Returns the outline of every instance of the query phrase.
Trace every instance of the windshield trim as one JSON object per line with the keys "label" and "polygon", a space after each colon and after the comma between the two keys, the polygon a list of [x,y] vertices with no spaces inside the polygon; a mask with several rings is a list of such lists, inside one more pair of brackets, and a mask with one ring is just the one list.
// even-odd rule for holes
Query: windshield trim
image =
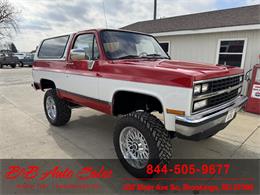
{"label": "windshield trim", "polygon": [[[107,59],[112,60],[121,60],[123,59],[113,58],[108,57],[108,56],[105,51],[104,44],[102,39],[102,35],[104,31],[108,31],[121,32],[137,34],[151,37],[157,42],[160,47],[161,47],[158,41],[155,37],[150,34],[146,34],[141,32],[132,31],[124,30],[108,29],[104,29],[100,30],[100,39],[101,45],[103,52]],[[152,58],[148,57],[150,58],[135,57],[137,58],[128,58],[132,60],[135,59],[149,59],[147,60],[152,59],[168,59],[170,60],[171,58],[167,52],[166,52],[161,48],[168,58],[160,58],[156,57]],[[126,59],[128,59],[127,57]]]}

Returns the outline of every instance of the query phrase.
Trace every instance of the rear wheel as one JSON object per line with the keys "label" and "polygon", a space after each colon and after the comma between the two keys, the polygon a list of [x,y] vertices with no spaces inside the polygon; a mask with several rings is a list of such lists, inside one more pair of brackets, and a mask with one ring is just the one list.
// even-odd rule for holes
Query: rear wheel
{"label": "rear wheel", "polygon": [[52,125],[56,126],[60,126],[64,125],[70,120],[71,114],[71,110],[68,106],[66,101],[63,100],[58,97],[55,89],[50,89],[45,93],[44,100],[44,106],[45,114],[48,120]]}
{"label": "rear wheel", "polygon": [[141,178],[148,177],[152,177],[152,174],[147,175],[146,170],[146,166],[150,164],[154,165],[163,164],[167,164],[171,158],[172,154],[172,146],[170,141],[170,137],[164,126],[159,119],[152,115],[148,113],[144,112],[133,112],[120,118],[117,123],[114,134],[114,144],[117,155],[123,165],[129,173],[136,177]]}
{"label": "rear wheel", "polygon": [[11,64],[11,66],[10,64],[11,68],[15,68],[16,66],[16,64]]}

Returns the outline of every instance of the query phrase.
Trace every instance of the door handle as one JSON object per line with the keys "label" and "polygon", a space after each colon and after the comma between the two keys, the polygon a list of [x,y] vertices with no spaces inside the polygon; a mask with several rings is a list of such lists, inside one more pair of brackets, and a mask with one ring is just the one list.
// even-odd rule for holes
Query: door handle
{"label": "door handle", "polygon": [[97,78],[98,77],[102,77],[103,76],[99,73],[96,73]]}
{"label": "door handle", "polygon": [[72,62],[68,62],[67,65],[69,66],[75,64]]}

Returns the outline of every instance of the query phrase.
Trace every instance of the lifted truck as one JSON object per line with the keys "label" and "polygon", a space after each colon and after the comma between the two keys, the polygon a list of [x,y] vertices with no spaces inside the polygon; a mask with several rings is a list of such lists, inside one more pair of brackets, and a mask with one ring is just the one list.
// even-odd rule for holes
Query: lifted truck
{"label": "lifted truck", "polygon": [[[243,70],[230,66],[197,64],[188,62],[174,61],[165,53],[153,36],[136,32],[118,30],[101,29],[97,30],[88,30],[46,39],[42,41],[36,52],[32,73],[34,81],[33,85],[35,89],[47,90],[44,99],[44,108],[47,119],[52,125],[57,126],[65,125],[70,119],[72,106],[77,105],[89,107],[110,115],[119,116],[115,128],[113,141],[117,155],[124,167],[133,175],[137,177],[148,177],[145,170],[147,164],[155,164],[166,163],[172,158],[172,147],[170,139],[176,136],[187,139],[198,140],[204,139],[214,135],[219,131],[225,128],[235,117],[237,112],[245,103],[247,98],[241,95],[243,79]],[[153,115],[154,112],[163,113],[163,122]]]}

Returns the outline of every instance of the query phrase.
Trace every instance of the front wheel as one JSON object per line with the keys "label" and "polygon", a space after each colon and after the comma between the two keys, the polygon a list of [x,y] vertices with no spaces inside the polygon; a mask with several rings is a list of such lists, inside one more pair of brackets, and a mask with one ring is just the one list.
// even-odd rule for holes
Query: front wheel
{"label": "front wheel", "polygon": [[128,172],[134,176],[140,178],[151,177],[154,175],[146,173],[146,166],[150,164],[154,166],[160,164],[167,164],[171,158],[172,154],[172,146],[170,141],[170,137],[164,126],[161,121],[154,116],[148,113],[144,112],[132,112],[132,113],[125,115],[119,119],[116,125],[114,136],[114,144],[117,155],[121,162]]}
{"label": "front wheel", "polygon": [[56,126],[60,126],[64,125],[70,120],[71,114],[71,110],[68,106],[66,102],[58,97],[55,89],[50,89],[45,93],[44,100],[44,106],[45,114],[48,120],[52,125]]}
{"label": "front wheel", "polygon": [[16,66],[16,64],[11,64],[11,68],[15,68]]}

